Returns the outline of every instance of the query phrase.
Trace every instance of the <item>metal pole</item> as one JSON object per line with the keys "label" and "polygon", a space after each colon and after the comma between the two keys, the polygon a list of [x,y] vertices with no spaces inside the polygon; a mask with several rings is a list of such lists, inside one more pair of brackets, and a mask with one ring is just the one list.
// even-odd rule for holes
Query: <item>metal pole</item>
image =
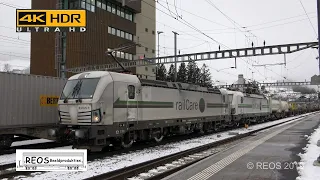
{"label": "metal pole", "polygon": [[162,31],[157,31],[158,37],[158,58],[160,55],[159,54],[160,50],[159,37],[159,35],[163,33]]}
{"label": "metal pole", "polygon": [[175,57],[175,69],[174,80],[176,83],[177,79],[177,35],[180,35],[176,32],[172,31],[174,34],[174,47],[175,55],[174,53]]}
{"label": "metal pole", "polygon": [[[160,57],[160,49],[159,36],[159,35],[164,32],[161,31],[157,31],[158,37],[158,57]],[[156,67],[156,76],[157,78],[158,70],[159,67]]]}
{"label": "metal pole", "polygon": [[[317,0],[317,8],[318,22],[318,54],[320,58],[320,46],[319,47],[320,43],[320,37],[319,39],[320,30],[320,0]],[[320,59],[319,60],[319,76],[320,74]]]}
{"label": "metal pole", "polygon": [[[159,57],[160,48],[159,43],[159,34],[160,34],[158,31],[158,56],[156,57]],[[156,80],[159,80],[157,79],[158,75],[158,70],[159,66],[156,65]]]}

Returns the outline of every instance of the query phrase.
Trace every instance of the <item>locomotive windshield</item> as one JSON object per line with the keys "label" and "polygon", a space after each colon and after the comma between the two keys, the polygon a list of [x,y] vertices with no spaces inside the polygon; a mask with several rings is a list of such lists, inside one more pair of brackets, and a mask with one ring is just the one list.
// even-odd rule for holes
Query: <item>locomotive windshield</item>
{"label": "locomotive windshield", "polygon": [[100,78],[91,78],[89,79],[84,79],[68,80],[61,95],[60,99],[79,99],[77,98],[84,99],[92,99],[96,88]]}

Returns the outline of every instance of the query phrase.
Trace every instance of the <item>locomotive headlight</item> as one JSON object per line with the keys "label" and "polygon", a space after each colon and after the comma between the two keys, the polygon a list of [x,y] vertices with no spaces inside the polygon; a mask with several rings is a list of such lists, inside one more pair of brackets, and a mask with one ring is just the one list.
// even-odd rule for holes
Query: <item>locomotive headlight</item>
{"label": "locomotive headlight", "polygon": [[101,117],[100,110],[96,110],[92,111],[92,122],[95,123],[99,123],[101,119]]}

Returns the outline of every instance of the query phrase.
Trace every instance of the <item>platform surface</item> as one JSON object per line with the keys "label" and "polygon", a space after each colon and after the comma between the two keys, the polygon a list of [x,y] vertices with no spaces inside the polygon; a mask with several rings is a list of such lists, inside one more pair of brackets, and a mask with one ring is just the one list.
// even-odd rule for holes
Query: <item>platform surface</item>
{"label": "platform surface", "polygon": [[247,140],[228,150],[207,158],[172,175],[163,179],[168,180],[247,180],[295,180],[298,175],[296,168],[296,162],[300,161],[299,153],[302,152],[307,143],[307,137],[304,135],[310,135],[320,124],[320,114],[316,114],[307,117],[299,121],[278,127],[259,133]]}

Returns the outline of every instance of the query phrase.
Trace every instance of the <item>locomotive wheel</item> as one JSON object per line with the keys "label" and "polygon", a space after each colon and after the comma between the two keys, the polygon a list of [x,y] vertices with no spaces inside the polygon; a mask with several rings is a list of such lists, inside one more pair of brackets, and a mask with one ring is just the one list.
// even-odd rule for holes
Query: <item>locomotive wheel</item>
{"label": "locomotive wheel", "polygon": [[122,139],[121,142],[121,147],[124,148],[130,148],[132,145],[134,141],[132,140],[130,140],[129,135],[127,132]]}
{"label": "locomotive wheel", "polygon": [[160,142],[163,140],[164,136],[161,134],[156,134],[158,135],[154,137],[155,142],[159,143]]}
{"label": "locomotive wheel", "polygon": [[239,127],[240,125],[239,121],[235,122],[235,127]]}

